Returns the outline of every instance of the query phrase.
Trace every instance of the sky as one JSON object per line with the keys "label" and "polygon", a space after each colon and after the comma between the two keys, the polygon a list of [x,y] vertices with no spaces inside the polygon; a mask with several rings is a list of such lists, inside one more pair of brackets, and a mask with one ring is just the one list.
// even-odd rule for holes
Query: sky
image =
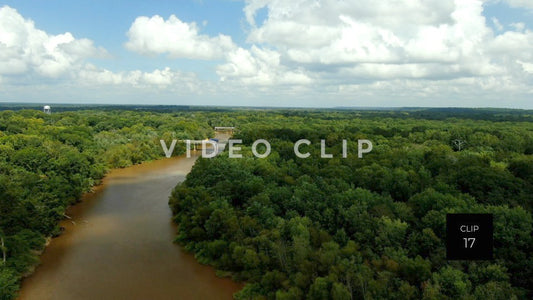
{"label": "sky", "polygon": [[258,0],[236,1],[225,0],[165,1],[56,1],[0,1],[0,102],[132,104],[208,105],[298,107],[479,107],[533,108],[533,0],[298,0]]}

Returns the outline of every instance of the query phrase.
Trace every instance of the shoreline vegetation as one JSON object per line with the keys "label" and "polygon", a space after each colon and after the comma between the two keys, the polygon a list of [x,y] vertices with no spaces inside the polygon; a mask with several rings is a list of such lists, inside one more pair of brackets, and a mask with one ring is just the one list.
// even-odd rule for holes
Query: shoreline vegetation
{"label": "shoreline vegetation", "polygon": [[[151,111],[149,106],[140,108],[124,106],[107,108],[67,107],[64,112],[48,114],[33,110],[0,111],[0,236],[4,242],[5,263],[0,262],[0,300],[16,298],[21,276],[39,264],[38,253],[44,249],[47,237],[57,234],[66,209],[98,183],[110,168],[120,168],[164,157],[159,140],[204,139],[213,135],[213,126],[236,126],[234,138],[243,140],[242,159],[228,159],[227,151],[211,159],[199,159],[185,182],[177,185],[169,201],[179,231],[176,240],[201,263],[215,266],[218,275],[247,283],[235,298],[322,299],[326,298],[343,299],[370,297],[382,299],[438,299],[499,297],[525,299],[532,296],[533,260],[532,220],[533,170],[533,111],[482,109],[411,109],[357,111],[353,110],[206,108],[165,107]],[[444,215],[451,212],[486,212],[494,214],[495,259],[491,261],[445,261],[444,240]],[[375,148],[362,159],[353,154],[342,160],[342,139],[350,140],[371,139]],[[272,153],[266,158],[255,158],[249,146],[257,139],[266,139],[272,143]],[[309,159],[295,159],[292,144],[299,139],[309,139],[312,143],[301,148],[312,155]],[[320,158],[320,139],[324,139],[332,158]],[[175,156],[186,152],[182,144],[174,152]],[[347,146],[357,150],[357,143]],[[260,144],[257,151],[265,153]]]}
{"label": "shoreline vegetation", "polygon": [[[212,135],[212,130],[204,120],[197,121],[181,114],[155,114],[148,112],[106,111],[87,111],[56,113],[50,115],[31,110],[0,111],[0,236],[6,242],[2,250],[7,256],[6,263],[0,263],[0,299],[15,299],[22,278],[31,275],[39,263],[39,257],[44,250],[49,239],[60,234],[59,221],[66,218],[65,212],[68,207],[79,202],[83,194],[100,184],[106,173],[112,168],[121,168],[165,157],[156,143],[161,136],[205,138]],[[174,154],[179,155],[184,152],[180,147]]]}
{"label": "shoreline vegetation", "polygon": [[[87,191],[84,191],[77,201],[74,202],[67,205],[63,214],[63,218],[59,219],[57,224],[58,226],[57,230],[51,235],[44,238],[45,240],[42,249],[36,249],[32,254],[39,257],[45,252],[47,247],[49,246],[53,239],[61,236],[63,232],[63,228],[60,226],[62,221],[71,219],[71,217],[67,215],[69,209],[86,200],[82,199],[96,192],[95,188],[101,188],[104,184],[104,180],[108,174],[114,170],[118,169],[127,168],[133,166],[133,164],[132,165],[114,168],[110,168],[106,169],[105,173],[102,178],[98,179]],[[39,266],[41,262],[38,262],[34,265],[30,266],[27,272],[21,275],[21,282],[25,278],[31,276]],[[157,158],[139,162],[134,165],[139,165],[151,162],[160,159],[165,159],[161,157]]]}

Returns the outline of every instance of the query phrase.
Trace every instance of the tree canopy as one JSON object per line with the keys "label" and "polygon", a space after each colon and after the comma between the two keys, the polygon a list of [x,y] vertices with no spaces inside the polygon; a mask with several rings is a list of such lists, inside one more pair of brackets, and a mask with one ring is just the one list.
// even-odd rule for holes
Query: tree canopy
{"label": "tree canopy", "polygon": [[[176,240],[194,253],[199,261],[215,266],[221,273],[246,282],[244,289],[235,295],[239,299],[431,299],[506,299],[531,297],[533,284],[532,231],[533,186],[531,149],[533,138],[533,123],[526,117],[520,121],[504,121],[495,117],[454,118],[451,112],[445,118],[441,113],[425,118],[418,113],[386,113],[343,111],[277,111],[234,112],[235,138],[243,140],[243,159],[231,159],[226,152],[213,159],[199,159],[185,181],[175,188],[169,202],[180,230]],[[445,251],[446,213],[492,213],[494,217],[494,261],[447,261]],[[357,139],[370,139],[375,149],[360,160],[352,150],[344,160],[341,155],[342,139],[348,140],[348,149],[357,149]],[[257,158],[250,154],[250,146],[256,139],[266,139],[272,144],[272,153],[266,158]],[[305,149],[312,153],[308,159],[296,158],[292,144],[303,137],[313,142]],[[333,158],[320,158],[320,139],[324,139]],[[463,147],[457,148],[453,140],[461,140]]]}

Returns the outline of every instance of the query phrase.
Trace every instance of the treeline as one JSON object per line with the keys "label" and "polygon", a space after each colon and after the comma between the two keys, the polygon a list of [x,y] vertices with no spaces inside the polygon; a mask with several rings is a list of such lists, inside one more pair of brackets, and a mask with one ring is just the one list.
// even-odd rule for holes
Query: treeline
{"label": "treeline", "polygon": [[[198,260],[216,267],[219,273],[248,283],[235,297],[239,299],[528,299],[533,296],[533,241],[532,237],[533,181],[533,123],[461,119],[431,120],[412,118],[407,114],[402,118],[383,118],[371,112],[343,112],[260,111],[230,114],[239,130],[234,136],[249,146],[257,139],[267,139],[272,145],[272,153],[265,159],[254,158],[248,147],[243,147],[243,159],[231,159],[224,154],[212,159],[199,159],[184,183],[177,185],[169,201],[179,228],[178,241],[195,254]],[[494,261],[447,261],[445,250],[446,213],[492,213],[494,217]],[[362,159],[356,157],[357,141],[360,137],[374,142],[374,150]],[[310,159],[295,158],[292,144],[303,137],[313,143],[300,149],[311,154]],[[325,139],[333,159],[320,158],[320,139]],[[342,139],[348,140],[349,157],[344,160],[341,155]]]}
{"label": "treeline", "polygon": [[[47,237],[59,234],[58,222],[63,218],[67,206],[76,202],[86,192],[101,179],[109,168],[124,167],[165,156],[158,141],[162,138],[169,139],[203,139],[214,135],[206,117],[197,113],[194,117],[189,113],[180,112],[169,114],[159,114],[147,112],[119,111],[84,111],[47,114],[32,110],[0,111],[0,299],[11,299],[15,297],[21,277],[32,272],[38,261],[38,255],[43,249]],[[175,154],[183,153],[183,148],[176,148]]]}

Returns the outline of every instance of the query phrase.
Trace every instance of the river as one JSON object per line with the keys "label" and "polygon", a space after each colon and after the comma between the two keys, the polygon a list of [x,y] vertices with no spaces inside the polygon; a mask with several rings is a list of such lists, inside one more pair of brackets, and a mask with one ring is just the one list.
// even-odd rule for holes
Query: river
{"label": "river", "polygon": [[41,264],[32,275],[23,281],[19,299],[44,299],[81,299],[231,299],[233,294],[243,286],[228,279],[216,277],[213,268],[199,264],[194,257],[172,242],[176,235],[177,230],[171,219],[171,213],[168,203],[168,198],[173,188],[178,182],[183,181],[194,163],[196,158],[174,157],[125,168],[112,170],[94,192],[84,195],[82,202],[69,208],[67,213],[72,219],[60,223],[66,229],[61,236],[53,239],[41,257]]}

